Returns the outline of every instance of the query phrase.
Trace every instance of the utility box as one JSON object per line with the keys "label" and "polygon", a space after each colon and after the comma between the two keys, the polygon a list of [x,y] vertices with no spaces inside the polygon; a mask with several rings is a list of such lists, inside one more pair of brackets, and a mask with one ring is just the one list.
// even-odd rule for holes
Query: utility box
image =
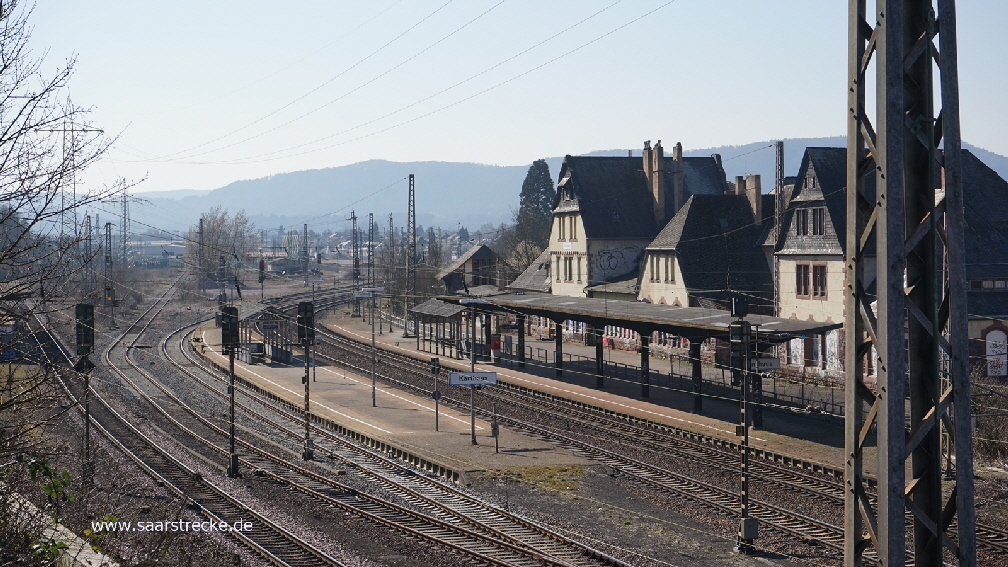
{"label": "utility box", "polygon": [[741,519],[739,531],[738,535],[739,539],[746,541],[752,541],[758,538],[758,519],[751,517]]}

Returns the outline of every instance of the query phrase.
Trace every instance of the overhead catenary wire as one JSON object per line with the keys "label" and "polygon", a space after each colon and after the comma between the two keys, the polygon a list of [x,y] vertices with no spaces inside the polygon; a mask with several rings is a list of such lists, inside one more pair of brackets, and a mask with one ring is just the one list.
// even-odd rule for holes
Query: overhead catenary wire
{"label": "overhead catenary wire", "polygon": [[449,0],[423,18],[367,55],[352,64],[339,73],[280,107],[234,130],[191,148],[170,154],[164,157],[176,156],[208,145],[233,135],[259,123],[304,99],[367,61],[421,25],[450,4],[454,0]]}
{"label": "overhead catenary wire", "polygon": [[423,114],[373,132],[330,145],[284,156],[270,157],[282,152],[286,152],[313,144],[345,134],[392,116],[438,96],[472,80],[556,38],[570,30],[595,17],[623,0],[619,0],[584,19],[563,29],[552,36],[466,79],[398,109],[359,124],[320,138],[283,149],[231,160],[205,161],[180,161],[174,163],[203,164],[238,164],[271,161],[322,151],[371,137],[436,114],[501,87],[581,50],[645,18],[675,2],[670,0],[645,13],[545,62],[468,96]]}

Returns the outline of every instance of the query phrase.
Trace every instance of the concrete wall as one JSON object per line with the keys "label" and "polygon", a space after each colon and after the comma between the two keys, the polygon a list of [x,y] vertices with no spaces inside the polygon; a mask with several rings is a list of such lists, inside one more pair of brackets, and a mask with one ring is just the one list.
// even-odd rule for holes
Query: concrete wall
{"label": "concrete wall", "polygon": [[[842,256],[820,256],[789,255],[778,257],[779,290],[778,303],[778,315],[783,318],[792,318],[804,321],[829,322],[843,323],[844,319],[844,297],[843,293],[845,278],[844,262]],[[797,263],[825,263],[827,271],[827,298],[799,298],[796,293],[796,267]]]}

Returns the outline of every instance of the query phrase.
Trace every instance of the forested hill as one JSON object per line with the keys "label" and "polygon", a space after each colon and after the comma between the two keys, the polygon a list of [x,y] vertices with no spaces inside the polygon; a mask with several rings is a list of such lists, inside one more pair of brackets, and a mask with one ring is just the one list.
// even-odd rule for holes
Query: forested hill
{"label": "forested hill", "polygon": [[[395,226],[402,226],[407,210],[407,175],[415,174],[417,218],[420,225],[453,228],[459,223],[470,228],[477,228],[485,223],[497,224],[510,221],[512,210],[517,208],[520,189],[529,165],[505,166],[451,162],[398,162],[382,160],[371,160],[338,167],[284,173],[257,179],[237,181],[211,191],[179,190],[137,195],[150,200],[131,207],[131,217],[142,224],[133,229],[142,233],[147,225],[170,230],[182,230],[198,221],[199,213],[219,205],[233,212],[243,209],[258,226],[269,229],[281,226],[295,228],[308,221],[315,230],[341,227],[354,209],[363,226],[372,211],[381,227],[387,227],[389,212],[394,213]],[[738,175],[757,173],[764,176],[764,191],[773,187],[774,154],[770,141],[683,151],[686,156],[721,154],[729,180]],[[843,146],[844,137],[785,139],[785,173],[795,175],[806,146]],[[1008,180],[1008,158],[970,145],[963,145]],[[555,183],[563,157],[546,158]],[[589,155],[627,155],[627,148],[593,152]],[[669,139],[662,141],[668,155],[676,141]],[[634,148],[634,155],[640,156],[641,148]]]}

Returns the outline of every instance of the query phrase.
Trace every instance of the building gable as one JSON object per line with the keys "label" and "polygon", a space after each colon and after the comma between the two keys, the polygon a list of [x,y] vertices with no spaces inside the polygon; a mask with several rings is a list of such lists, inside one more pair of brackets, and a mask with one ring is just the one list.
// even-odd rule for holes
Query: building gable
{"label": "building gable", "polygon": [[[846,148],[808,147],[805,152],[786,211],[783,216],[776,248],[778,254],[806,254],[843,255],[846,243]],[[865,194],[871,199],[874,195],[875,178],[873,172],[865,177]],[[868,250],[873,250],[875,240],[873,236],[868,243]]]}

